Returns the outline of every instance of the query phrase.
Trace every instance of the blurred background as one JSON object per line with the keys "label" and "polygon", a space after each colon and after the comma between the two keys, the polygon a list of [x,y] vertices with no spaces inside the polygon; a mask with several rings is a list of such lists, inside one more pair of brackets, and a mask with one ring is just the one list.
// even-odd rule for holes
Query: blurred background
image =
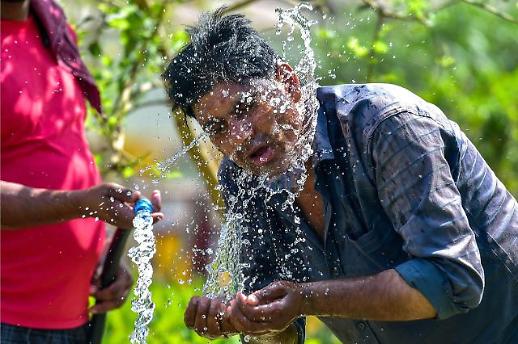
{"label": "blurred background", "polygon": [[[284,35],[275,35],[276,8],[291,8],[302,1],[244,0],[240,1],[136,0],[118,1],[60,0],[78,35],[82,55],[97,81],[102,93],[104,112],[102,117],[91,110],[88,121],[88,137],[104,178],[147,192],[153,189],[162,190],[166,220],[155,226],[157,237],[157,253],[153,262],[155,271],[152,289],[156,310],[150,328],[149,343],[204,343],[209,342],[183,327],[183,312],[190,297],[201,292],[205,265],[217,238],[222,206],[216,187],[215,173],[220,156],[203,139],[199,145],[189,145],[201,133],[196,125],[171,108],[166,99],[160,75],[166,64],[187,41],[186,27],[195,23],[201,13],[227,4],[227,11],[244,13],[280,52]],[[509,0],[318,0],[308,1],[314,9],[303,13],[319,23],[312,27],[312,44],[319,65],[317,71],[321,85],[345,83],[386,82],[402,85],[438,106],[465,131],[513,195],[518,196],[518,2]],[[104,343],[126,343],[133,328],[134,315],[128,303],[120,310],[109,313]],[[307,343],[335,343],[336,339],[315,319],[309,319]],[[300,41],[294,40],[288,53],[301,52]],[[238,342],[237,337],[216,342]],[[288,55],[290,61],[297,57]]]}

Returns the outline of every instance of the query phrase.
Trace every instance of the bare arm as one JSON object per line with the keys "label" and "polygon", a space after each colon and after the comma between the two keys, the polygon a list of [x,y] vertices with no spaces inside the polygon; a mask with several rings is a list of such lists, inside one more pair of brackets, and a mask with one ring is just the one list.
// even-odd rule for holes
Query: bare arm
{"label": "bare arm", "polygon": [[74,191],[67,191],[31,188],[20,184],[1,181],[1,221],[2,229],[13,229],[17,228],[63,221],[75,218],[81,216],[81,209],[76,205],[77,199],[73,196]]}
{"label": "bare arm", "polygon": [[[319,316],[329,316],[353,319],[363,319],[383,321],[405,321],[431,318],[436,317],[437,313],[435,309],[421,293],[407,284],[395,270],[390,269],[370,277],[349,278],[298,284],[286,281],[278,281],[246,297],[241,294],[236,299],[236,304],[231,311],[231,318],[234,325],[239,332],[254,335],[262,335],[268,332],[274,334],[284,330],[299,317],[308,315]],[[268,338],[262,336],[258,343],[268,343]]]}
{"label": "bare arm", "polygon": [[[71,191],[34,188],[15,183],[1,181],[1,230],[12,230],[29,226],[40,225],[59,222],[82,217],[97,217],[101,220],[121,228],[132,228],[133,213],[130,204],[135,202],[140,197],[140,193],[132,191],[116,184],[102,184],[88,189]],[[155,220],[164,216],[160,213],[153,213]],[[155,206],[158,201],[154,200]]]}
{"label": "bare arm", "polygon": [[365,319],[383,321],[405,321],[432,318],[437,315],[435,310],[428,300],[416,289],[409,286],[399,275],[395,270],[390,269],[373,276],[356,278],[315,282],[301,285],[303,299],[301,313],[305,315],[328,316],[333,316],[356,319]]}

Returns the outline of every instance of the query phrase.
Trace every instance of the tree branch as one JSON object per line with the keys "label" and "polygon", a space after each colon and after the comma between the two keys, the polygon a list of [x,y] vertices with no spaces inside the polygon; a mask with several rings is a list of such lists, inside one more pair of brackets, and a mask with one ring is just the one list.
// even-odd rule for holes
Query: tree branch
{"label": "tree branch", "polygon": [[376,53],[375,49],[375,45],[379,38],[383,24],[383,22],[385,18],[380,10],[376,11],[377,15],[377,18],[375,28],[373,34],[371,45],[369,51],[369,57],[367,75],[367,82],[371,82],[372,80],[371,81],[373,74],[375,65],[375,61],[373,60],[375,57]]}
{"label": "tree branch", "polygon": [[244,0],[237,2],[225,8],[224,13],[232,12],[247,6],[257,1],[258,0]]}
{"label": "tree branch", "polygon": [[463,3],[476,7],[480,8],[500,18],[512,23],[517,24],[518,24],[518,19],[511,16],[506,13],[498,11],[497,9],[490,5],[485,3],[472,1],[470,0],[461,0]]}

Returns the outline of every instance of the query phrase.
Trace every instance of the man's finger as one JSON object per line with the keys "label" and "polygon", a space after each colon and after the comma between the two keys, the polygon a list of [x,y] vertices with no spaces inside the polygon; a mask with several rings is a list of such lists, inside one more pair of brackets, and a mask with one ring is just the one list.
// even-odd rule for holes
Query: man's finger
{"label": "man's finger", "polygon": [[285,307],[283,300],[278,300],[271,303],[266,304],[253,307],[248,307],[247,312],[247,316],[251,319],[257,319],[260,321],[271,322],[281,316]]}
{"label": "man's finger", "polygon": [[230,312],[231,306],[228,306],[222,303],[222,307],[220,311],[222,315],[222,319],[221,323],[222,331],[225,334],[234,334],[238,332],[235,328],[231,322],[230,317]]}
{"label": "man's finger", "polygon": [[150,200],[153,206],[153,210],[156,212],[160,212],[161,210],[161,194],[159,190],[154,190],[151,195],[151,196]]}
{"label": "man's finger", "polygon": [[263,304],[269,303],[286,295],[286,291],[284,286],[278,282],[274,282],[266,287],[257,291],[253,293],[247,297],[247,301],[250,305],[254,305]]}
{"label": "man's finger", "polygon": [[236,301],[231,304],[229,318],[231,323],[236,330],[237,331],[246,334],[251,334],[258,335],[267,333],[272,331],[271,325],[267,323],[263,322],[256,322],[252,321],[245,316],[241,311]]}
{"label": "man's finger", "polygon": [[107,222],[120,228],[129,229],[133,228],[133,224],[132,222],[134,217],[134,213],[132,208],[126,204],[117,200],[113,201],[115,202],[110,202],[108,210],[108,217]]}
{"label": "man's finger", "polygon": [[95,305],[90,308],[90,312],[94,314],[103,313],[105,313],[109,311],[119,307],[123,302],[125,300],[109,300],[111,301],[106,301],[99,303]]}
{"label": "man's finger", "polygon": [[196,313],[196,316],[194,324],[194,328],[198,334],[203,335],[207,332],[207,318],[209,310],[210,304],[210,299],[206,297],[202,297],[199,301]]}
{"label": "man's finger", "polygon": [[196,315],[199,299],[198,297],[192,297],[190,301],[186,310],[184,314],[184,321],[187,327],[192,328],[194,328],[195,320],[196,319]]}
{"label": "man's finger", "polygon": [[243,299],[239,300],[239,297],[237,303],[241,312],[250,320],[256,322],[270,322],[274,319],[278,317],[282,311],[284,307],[284,299],[278,299],[270,303],[253,306],[248,303],[246,297],[243,296]]}
{"label": "man's finger", "polygon": [[222,327],[221,323],[222,319],[220,312],[221,307],[220,306],[221,302],[217,300],[212,300],[210,304],[208,313],[207,318],[207,334],[214,336],[222,336]]}
{"label": "man's finger", "polygon": [[153,223],[155,223],[159,221],[163,220],[164,216],[164,214],[160,212],[154,212],[156,213],[152,213],[151,215],[153,219]]}
{"label": "man's finger", "polygon": [[94,297],[99,300],[106,300],[117,299],[127,294],[131,286],[131,281],[124,277],[122,277],[117,279],[111,284],[109,286],[94,293]]}
{"label": "man's finger", "polygon": [[114,183],[109,183],[111,184],[107,184],[108,190],[108,196],[116,199],[123,202],[129,203],[133,203],[137,201],[140,197],[141,195],[139,191],[135,191]]}
{"label": "man's finger", "polygon": [[249,320],[254,321],[261,321],[253,310],[254,306],[253,306],[248,303],[248,297],[241,293],[237,293],[236,295],[235,302],[241,313],[246,316]]}

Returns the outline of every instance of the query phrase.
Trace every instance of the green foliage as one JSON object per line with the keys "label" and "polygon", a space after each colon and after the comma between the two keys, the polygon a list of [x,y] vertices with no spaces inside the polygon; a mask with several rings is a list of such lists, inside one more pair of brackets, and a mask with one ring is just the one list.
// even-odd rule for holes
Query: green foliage
{"label": "green foliage", "polygon": [[[352,5],[344,7],[334,23],[326,22],[316,30],[314,37],[321,68],[322,83],[383,82],[398,84],[407,88],[440,107],[450,118],[457,122],[477,147],[497,175],[514,195],[518,195],[518,103],[516,96],[518,92],[518,24],[507,18],[518,17],[516,9],[497,14],[490,13],[487,6],[473,5],[466,1],[445,2],[444,8],[436,9],[431,8],[428,1],[387,1],[383,9],[373,7],[360,12]],[[327,72],[331,68],[333,72],[331,78]]]}
{"label": "green foliage", "polygon": [[[184,324],[183,319],[183,314],[189,301],[192,296],[200,294],[202,281],[198,280],[192,285],[165,284],[158,282],[154,282],[151,288],[153,300],[156,306],[153,319],[149,327],[150,331],[148,337],[148,344],[159,343],[181,344],[188,343],[207,343],[208,340],[199,336],[193,331],[187,328]],[[136,316],[130,309],[130,299],[122,308],[118,310],[110,312],[107,318],[107,323],[103,343],[110,344],[127,343],[131,334]],[[213,341],[213,343],[239,343],[239,339],[236,337],[230,339]]]}
{"label": "green foliage", "polygon": [[[195,279],[193,283],[180,285],[175,283],[170,284],[154,281],[151,287],[153,301],[156,306],[153,319],[149,327],[148,344],[154,344],[168,343],[173,344],[200,344],[209,342],[206,338],[201,337],[184,325],[184,312],[191,297],[200,294],[203,281],[199,279]],[[123,307],[108,314],[105,332],[103,339],[103,344],[111,344],[128,343],[136,316],[131,310],[130,299]],[[308,330],[307,344],[338,344],[339,342],[324,326],[318,323]],[[219,339],[210,342],[214,344],[222,343],[231,344],[240,342],[238,336],[227,339]]]}
{"label": "green foliage", "polygon": [[[175,5],[175,1],[155,1],[134,0],[126,2],[108,1],[102,2],[97,6],[101,16],[101,23],[94,29],[79,34],[89,44],[81,53],[91,61],[90,68],[101,90],[103,114],[92,113],[89,117],[88,128],[97,131],[106,142],[102,150],[96,152],[96,158],[104,176],[111,172],[127,177],[134,175],[139,161],[143,160],[145,156],[135,157],[125,150],[125,136],[123,130],[124,121],[134,110],[143,105],[141,101],[148,91],[162,88],[160,74],[168,57],[185,44],[187,37],[182,28],[167,34],[169,39],[162,28],[165,23],[166,13]],[[160,174],[156,169],[148,169],[149,174]]]}

